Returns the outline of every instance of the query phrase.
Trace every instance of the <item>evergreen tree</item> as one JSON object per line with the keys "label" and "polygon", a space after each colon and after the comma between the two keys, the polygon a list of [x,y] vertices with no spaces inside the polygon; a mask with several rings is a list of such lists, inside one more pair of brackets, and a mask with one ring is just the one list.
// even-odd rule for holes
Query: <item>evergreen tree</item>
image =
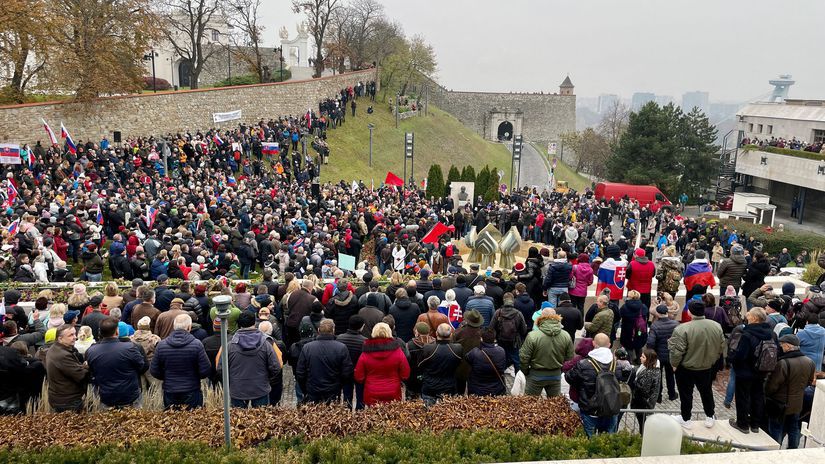
{"label": "evergreen tree", "polygon": [[461,176],[461,181],[466,182],[475,182],[477,177],[473,166],[468,165],[463,168]]}
{"label": "evergreen tree", "polygon": [[476,196],[483,196],[486,192],[489,185],[490,177],[490,172],[488,166],[485,165],[482,169],[478,174],[475,180],[474,189]]}
{"label": "evergreen tree", "polygon": [[500,199],[499,189],[498,176],[495,170],[494,170],[489,179],[488,185],[483,196],[484,200],[488,202],[496,201]]}
{"label": "evergreen tree", "polygon": [[438,198],[443,197],[445,192],[444,191],[445,185],[442,170],[440,164],[432,164],[428,172],[426,194],[427,198],[433,197]]}
{"label": "evergreen tree", "polygon": [[450,169],[449,169],[446,183],[445,188],[445,192],[451,192],[450,187],[451,182],[457,181],[461,181],[461,174],[455,165],[451,165]]}
{"label": "evergreen tree", "polygon": [[682,137],[681,141],[682,149],[679,162],[679,171],[681,175],[677,194],[686,193],[691,202],[695,202],[700,194],[704,192],[711,183],[711,180],[718,176],[718,165],[715,153],[719,147],[714,145],[717,133],[715,126],[711,125],[706,115],[695,107],[690,113],[683,115],[681,123],[681,131]]}

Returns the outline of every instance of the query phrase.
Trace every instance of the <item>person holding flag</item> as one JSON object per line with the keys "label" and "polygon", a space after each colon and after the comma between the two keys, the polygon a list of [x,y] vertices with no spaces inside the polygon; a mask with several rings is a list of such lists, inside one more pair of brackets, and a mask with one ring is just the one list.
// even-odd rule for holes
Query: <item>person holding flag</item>
{"label": "person holding flag", "polygon": [[605,253],[608,258],[600,266],[598,272],[598,282],[596,290],[596,295],[605,289],[609,289],[611,302],[617,304],[622,298],[625,287],[626,271],[628,265],[627,261],[621,258],[621,251],[617,245],[610,245],[605,248]]}
{"label": "person holding flag", "polygon": [[62,122],[61,123],[61,137],[65,139],[65,146],[66,150],[72,154],[77,154],[77,149],[75,143]]}

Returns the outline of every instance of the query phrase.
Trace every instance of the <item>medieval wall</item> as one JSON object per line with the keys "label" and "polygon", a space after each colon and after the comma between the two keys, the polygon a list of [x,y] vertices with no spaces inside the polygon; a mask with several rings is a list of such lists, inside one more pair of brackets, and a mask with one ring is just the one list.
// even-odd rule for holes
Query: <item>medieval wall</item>
{"label": "medieval wall", "polygon": [[576,104],[575,95],[564,96],[555,94],[474,92],[450,91],[441,86],[431,82],[429,86],[429,101],[440,108],[452,114],[464,124],[489,139],[491,134],[495,135],[498,127],[487,127],[491,122],[490,113],[495,110],[499,111],[506,110],[513,112],[519,110],[523,113],[521,133],[526,141],[545,143],[558,140],[561,134],[575,131],[576,115]]}
{"label": "medieval wall", "polygon": [[49,141],[41,122],[41,117],[47,121],[58,136],[62,120],[76,143],[90,139],[98,141],[105,135],[112,141],[113,131],[121,131],[123,137],[157,135],[222,126],[213,123],[212,113],[242,110],[242,119],[223,123],[223,127],[235,127],[240,122],[251,123],[280,116],[304,114],[310,108],[316,111],[321,100],[334,96],[343,88],[354,85],[360,81],[367,82],[378,79],[378,69],[371,69],[310,80],[221,88],[145,94],[103,98],[84,103],[65,102],[29,104],[0,107],[0,141],[12,143],[33,143],[38,140]]}

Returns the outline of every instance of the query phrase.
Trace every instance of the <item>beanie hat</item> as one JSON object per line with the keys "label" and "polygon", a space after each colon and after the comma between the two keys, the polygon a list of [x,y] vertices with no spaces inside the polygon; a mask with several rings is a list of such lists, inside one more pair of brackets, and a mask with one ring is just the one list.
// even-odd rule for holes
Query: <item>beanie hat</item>
{"label": "beanie hat", "polygon": [[725,291],[725,296],[728,297],[735,297],[737,294],[736,290],[732,285],[728,285]]}
{"label": "beanie hat", "polygon": [[213,321],[213,329],[217,331],[218,330],[219,330],[221,326],[221,319],[216,317]]}
{"label": "beanie hat", "polygon": [[49,344],[54,342],[56,338],[57,328],[52,328],[48,329],[45,333],[44,338],[44,342],[45,344]]}
{"label": "beanie hat", "polygon": [[239,316],[237,320],[237,326],[240,328],[246,328],[254,326],[255,322],[255,318],[253,314],[247,311],[243,311]]}
{"label": "beanie hat", "polygon": [[645,250],[641,248],[636,248],[634,252],[635,256],[640,257],[642,257],[646,255]]}
{"label": "beanie hat", "polygon": [[785,282],[782,286],[782,295],[793,296],[795,293],[795,284],[791,282]]}
{"label": "beanie hat", "polygon": [[700,300],[691,300],[688,304],[688,309],[692,316],[704,316],[705,308],[704,303]]}
{"label": "beanie hat", "polygon": [[349,318],[348,325],[349,330],[360,330],[365,324],[364,318],[358,315],[354,315]]}
{"label": "beanie hat", "polygon": [[783,305],[783,301],[782,300],[777,298],[778,299],[773,299],[768,302],[767,306],[776,311],[780,311]]}
{"label": "beanie hat", "polygon": [[667,306],[663,304],[659,304],[656,308],[656,313],[660,315],[667,315],[668,313],[668,308]]}
{"label": "beanie hat", "polygon": [[4,292],[4,303],[7,307],[9,306],[16,305],[19,301],[21,297],[21,293],[15,289],[11,289]]}

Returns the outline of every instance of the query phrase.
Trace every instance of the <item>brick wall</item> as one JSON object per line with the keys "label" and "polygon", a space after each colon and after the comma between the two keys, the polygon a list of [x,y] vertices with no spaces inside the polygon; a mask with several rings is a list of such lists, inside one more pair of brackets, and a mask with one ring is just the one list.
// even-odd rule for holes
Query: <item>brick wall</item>
{"label": "brick wall", "polygon": [[[0,107],[0,141],[23,144],[49,140],[40,122],[43,117],[58,135],[61,121],[65,124],[75,141],[92,139],[98,142],[104,134],[111,140],[113,131],[121,131],[124,138],[132,136],[163,135],[180,131],[204,129],[216,126],[212,121],[212,113],[243,110],[242,121],[248,123],[279,116],[304,114],[309,107],[317,111],[319,101],[333,96],[343,88],[353,85],[360,81],[367,82],[378,79],[377,69],[372,69],[304,81],[253,85],[229,88],[195,90],[103,98],[86,103],[63,102],[19,105]],[[224,122],[223,127],[235,127],[239,121]]]}

